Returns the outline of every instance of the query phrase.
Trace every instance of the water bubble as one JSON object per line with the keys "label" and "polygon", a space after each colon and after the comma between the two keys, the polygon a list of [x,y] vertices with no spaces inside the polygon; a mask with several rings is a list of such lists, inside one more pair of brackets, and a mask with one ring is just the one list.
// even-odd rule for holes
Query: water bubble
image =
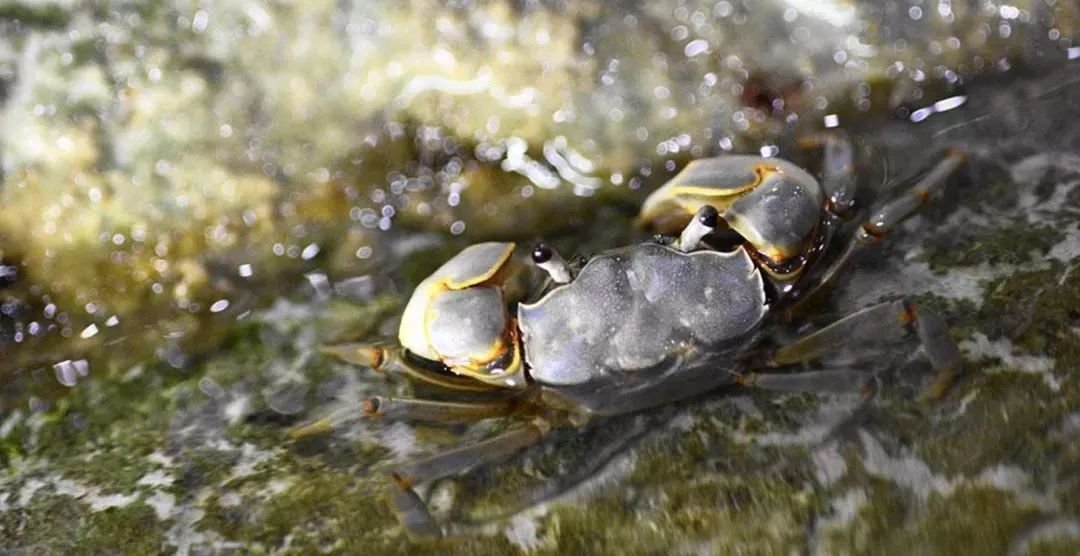
{"label": "water bubble", "polygon": [[709,49],[709,46],[707,41],[703,39],[696,39],[687,44],[684,49],[684,54],[688,57],[692,57],[703,54],[708,53]]}
{"label": "water bubble", "polygon": [[211,305],[210,310],[211,313],[218,313],[223,311],[228,308],[230,304],[229,300],[225,299],[221,299],[216,301]]}
{"label": "water bubble", "polygon": [[943,112],[957,108],[965,104],[967,100],[966,95],[959,95],[940,100],[934,103],[933,107],[936,112]]}
{"label": "water bubble", "polygon": [[300,255],[303,260],[309,260],[313,258],[318,255],[320,251],[320,247],[316,243],[311,243],[304,248]]}
{"label": "water bubble", "polygon": [[195,14],[192,20],[192,29],[196,34],[200,34],[206,30],[208,24],[209,16],[207,12],[203,10],[198,10]]}
{"label": "water bubble", "polygon": [[90,324],[80,332],[80,338],[85,339],[91,338],[96,335],[99,331],[98,327],[94,324]]}
{"label": "water bubble", "polygon": [[926,107],[913,111],[909,117],[909,120],[915,123],[918,123],[923,121],[933,114],[934,111],[932,107]]}
{"label": "water bubble", "polygon": [[54,372],[58,382],[65,386],[72,387],[77,384],[78,378],[88,376],[89,370],[89,363],[85,360],[65,360],[53,365]]}

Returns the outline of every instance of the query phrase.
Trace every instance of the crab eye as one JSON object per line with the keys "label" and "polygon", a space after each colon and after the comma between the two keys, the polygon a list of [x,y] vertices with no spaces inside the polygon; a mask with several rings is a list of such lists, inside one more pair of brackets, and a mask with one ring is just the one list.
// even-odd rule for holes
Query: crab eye
{"label": "crab eye", "polygon": [[710,228],[715,228],[718,223],[718,212],[712,205],[703,205],[697,212],[697,218],[700,223]]}
{"label": "crab eye", "polygon": [[537,264],[542,264],[547,262],[552,259],[553,252],[549,247],[542,243],[538,243],[533,249],[531,255],[533,261]]}

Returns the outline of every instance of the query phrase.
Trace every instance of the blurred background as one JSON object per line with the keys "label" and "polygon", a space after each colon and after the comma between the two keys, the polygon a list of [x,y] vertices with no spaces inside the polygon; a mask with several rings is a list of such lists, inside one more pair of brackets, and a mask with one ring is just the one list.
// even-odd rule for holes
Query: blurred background
{"label": "blurred background", "polygon": [[[856,139],[864,198],[874,200],[951,146],[973,155],[959,185],[849,280],[821,314],[836,316],[891,295],[915,295],[947,316],[971,361],[970,377],[938,407],[915,402],[920,379],[898,385],[884,415],[840,438],[814,433],[852,410],[853,403],[748,396],[625,419],[593,433],[560,436],[513,466],[433,489],[438,515],[473,523],[479,538],[455,549],[654,553],[663,546],[704,553],[817,551],[1022,552],[1036,546],[1075,554],[1080,533],[1078,346],[1080,222],[1080,5],[1065,0],[750,0],[403,2],[87,2],[0,0],[0,464],[0,547],[23,553],[95,552],[394,551],[406,548],[379,496],[385,462],[487,434],[495,424],[460,430],[358,423],[327,439],[288,444],[284,428],[342,397],[402,387],[317,355],[321,343],[395,335],[397,314],[414,284],[468,242],[492,239],[553,242],[568,252],[588,253],[641,238],[631,225],[639,202],[692,159],[732,152],[784,156],[814,168],[814,154],[796,148],[799,137],[836,127]],[[584,468],[621,476],[625,490],[589,486],[578,508],[559,503],[551,485],[592,485],[591,476],[559,482],[581,453],[608,454]]]}

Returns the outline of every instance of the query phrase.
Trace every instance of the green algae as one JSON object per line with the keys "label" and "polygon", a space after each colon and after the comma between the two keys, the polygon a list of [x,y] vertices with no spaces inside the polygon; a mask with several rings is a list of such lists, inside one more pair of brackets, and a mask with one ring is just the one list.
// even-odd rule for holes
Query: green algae
{"label": "green algae", "polygon": [[74,542],[70,549],[73,553],[83,552],[97,554],[149,554],[158,553],[166,549],[165,539],[161,532],[161,525],[153,510],[147,505],[137,502],[122,508],[112,508],[91,514],[85,521],[83,528],[72,538]]}
{"label": "green algae", "polygon": [[1068,556],[1080,553],[1080,539],[1074,538],[1070,539],[1039,540],[1028,545],[1027,553],[1031,556]]}
{"label": "green algae", "polygon": [[916,504],[921,509],[915,517],[911,515],[911,494],[898,486],[877,478],[859,480],[866,498],[848,521],[825,532],[823,548],[826,553],[899,555],[915,553],[955,553],[1004,554],[1013,539],[1042,515],[1041,511],[1020,501],[1012,494],[991,488],[974,485],[962,485],[947,494],[932,493],[927,500]]}
{"label": "green algae", "polygon": [[1039,516],[1038,510],[1018,504],[1011,495],[994,489],[969,486],[963,486],[946,496],[934,495],[928,500],[925,513],[916,519],[895,526],[870,552],[886,554],[906,554],[937,551],[959,551],[980,554],[1004,553],[1012,538],[1026,525]]}
{"label": "green algae", "polygon": [[120,508],[112,508],[90,513],[80,510],[78,503],[73,503],[71,497],[55,495],[38,495],[30,506],[17,510],[9,510],[0,515],[0,539],[7,539],[5,547],[35,553],[100,554],[153,554],[161,552],[166,546],[163,532],[152,509],[144,504],[136,502]]}
{"label": "green algae", "polygon": [[932,269],[942,274],[949,268],[982,264],[1001,265],[1023,265],[1043,258],[1053,246],[1064,239],[1064,233],[1052,226],[1022,222],[1003,222],[1001,228],[980,232],[971,237],[964,233],[946,235],[937,239],[926,257]]}

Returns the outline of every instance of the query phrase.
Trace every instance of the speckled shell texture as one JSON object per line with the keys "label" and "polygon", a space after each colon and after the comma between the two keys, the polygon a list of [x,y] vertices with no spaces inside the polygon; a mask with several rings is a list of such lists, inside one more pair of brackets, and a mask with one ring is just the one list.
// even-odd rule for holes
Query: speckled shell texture
{"label": "speckled shell texture", "polygon": [[716,345],[751,331],[767,312],[762,279],[746,252],[741,249],[728,253],[705,251],[686,253],[658,244],[643,244],[603,253],[591,259],[570,284],[556,288],[535,303],[519,305],[518,314],[531,376],[540,383],[551,385],[577,385],[656,367],[695,347]]}

